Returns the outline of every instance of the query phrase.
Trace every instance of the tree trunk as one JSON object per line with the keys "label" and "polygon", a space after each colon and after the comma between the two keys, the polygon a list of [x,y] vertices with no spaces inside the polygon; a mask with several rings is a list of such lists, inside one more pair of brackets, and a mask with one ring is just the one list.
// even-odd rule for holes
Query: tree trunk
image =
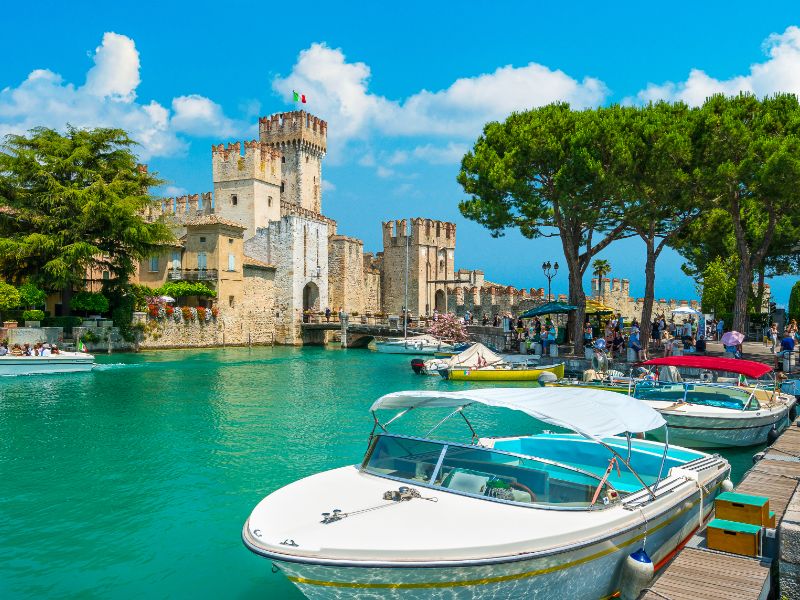
{"label": "tree trunk", "polygon": [[646,246],[645,285],[644,299],[640,327],[640,342],[643,352],[647,353],[652,329],[652,311],[654,299],[655,266],[658,255],[655,250],[653,238],[644,239]]}
{"label": "tree trunk", "polygon": [[583,353],[584,344],[583,333],[583,325],[585,317],[585,307],[586,299],[583,287],[583,278],[580,266],[577,260],[573,266],[568,259],[569,275],[569,303],[578,307],[569,314],[573,321],[570,331],[572,335],[573,345],[575,354],[579,356]]}
{"label": "tree trunk", "polygon": [[740,263],[736,285],[735,301],[733,311],[733,318],[732,329],[741,333],[746,334],[747,314],[747,306],[752,287],[753,268],[750,260],[745,257],[740,257]]}

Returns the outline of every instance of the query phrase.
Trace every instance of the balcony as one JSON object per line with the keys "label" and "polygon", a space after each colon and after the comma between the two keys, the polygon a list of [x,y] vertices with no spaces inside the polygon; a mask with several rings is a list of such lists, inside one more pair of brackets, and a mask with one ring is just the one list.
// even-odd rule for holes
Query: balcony
{"label": "balcony", "polygon": [[168,271],[168,279],[171,281],[216,281],[218,278],[218,269],[173,269]]}

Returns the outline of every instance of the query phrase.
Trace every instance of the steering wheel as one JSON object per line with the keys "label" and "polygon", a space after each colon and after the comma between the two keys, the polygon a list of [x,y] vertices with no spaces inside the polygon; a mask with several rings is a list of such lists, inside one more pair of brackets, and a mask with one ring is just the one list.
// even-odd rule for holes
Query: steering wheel
{"label": "steering wheel", "polygon": [[518,489],[527,493],[531,496],[531,502],[536,502],[536,496],[534,492],[530,488],[525,485],[518,482],[509,482],[509,486],[513,488]]}

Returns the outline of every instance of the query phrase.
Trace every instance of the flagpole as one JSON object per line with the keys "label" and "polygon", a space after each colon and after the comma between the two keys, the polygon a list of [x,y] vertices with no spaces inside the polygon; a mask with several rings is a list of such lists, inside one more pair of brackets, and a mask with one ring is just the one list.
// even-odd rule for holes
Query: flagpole
{"label": "flagpole", "polygon": [[405,271],[405,282],[404,305],[404,312],[403,316],[404,328],[404,342],[407,338],[408,310],[408,289],[409,267],[409,235],[407,225],[404,232],[406,237]]}

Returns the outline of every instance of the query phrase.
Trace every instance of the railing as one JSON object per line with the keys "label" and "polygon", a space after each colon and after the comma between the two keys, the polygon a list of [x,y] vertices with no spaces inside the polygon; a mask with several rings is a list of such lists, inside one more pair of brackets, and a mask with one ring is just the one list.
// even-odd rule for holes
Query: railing
{"label": "railing", "polygon": [[172,281],[182,280],[191,281],[202,281],[217,280],[218,276],[218,269],[173,269],[168,272],[168,279]]}

